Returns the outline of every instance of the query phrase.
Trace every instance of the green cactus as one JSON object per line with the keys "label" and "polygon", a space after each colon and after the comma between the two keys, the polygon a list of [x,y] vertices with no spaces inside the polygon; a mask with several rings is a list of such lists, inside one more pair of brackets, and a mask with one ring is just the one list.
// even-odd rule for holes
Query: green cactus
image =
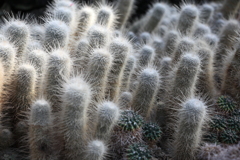
{"label": "green cactus", "polygon": [[231,116],[227,121],[229,128],[237,132],[239,132],[240,130],[240,116]]}
{"label": "green cactus", "polygon": [[148,147],[149,146],[147,146],[144,144],[134,143],[136,144],[131,145],[127,148],[126,153],[127,160],[151,160],[152,156],[151,157],[151,152]]}
{"label": "green cactus", "polygon": [[230,130],[226,130],[220,134],[220,142],[226,143],[229,144],[234,144],[238,142],[239,138],[239,137],[236,131],[229,129]]}
{"label": "green cactus", "polygon": [[154,141],[158,140],[161,136],[162,132],[160,128],[157,124],[151,123],[145,123],[142,128],[143,132],[143,137],[150,141]]}
{"label": "green cactus", "polygon": [[233,112],[236,107],[236,104],[232,98],[228,96],[224,95],[223,95],[219,97],[217,103],[217,104],[221,110],[227,113],[231,112],[229,113]]}
{"label": "green cactus", "polygon": [[225,130],[227,128],[227,124],[226,120],[223,116],[217,115],[213,117],[211,122],[210,123],[210,128],[213,130],[218,131]]}
{"label": "green cactus", "polygon": [[126,131],[131,131],[135,130],[139,128],[143,125],[143,120],[142,116],[138,115],[138,114],[131,110],[124,110],[121,114],[120,118],[119,119],[118,125]]}

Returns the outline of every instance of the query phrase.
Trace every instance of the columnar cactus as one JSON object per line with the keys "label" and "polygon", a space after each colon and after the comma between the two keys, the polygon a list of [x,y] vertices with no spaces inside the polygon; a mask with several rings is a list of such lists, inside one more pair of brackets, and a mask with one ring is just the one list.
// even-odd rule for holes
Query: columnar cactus
{"label": "columnar cactus", "polygon": [[107,29],[100,25],[94,25],[88,30],[87,34],[87,38],[90,44],[90,45],[93,49],[100,48],[104,48],[109,40],[109,31],[108,33]]}
{"label": "columnar cactus", "polygon": [[102,49],[95,49],[91,55],[90,56],[87,70],[88,76],[88,80],[92,85],[93,96],[92,97],[93,101],[98,102],[104,99],[105,97],[105,91],[107,84],[107,80],[110,69],[112,62],[112,56],[109,52],[108,50]]}
{"label": "columnar cactus", "polygon": [[10,77],[10,75],[11,75],[13,71],[15,66],[16,56],[16,51],[13,45],[11,44],[7,41],[4,41],[0,42],[0,57],[2,60],[1,62],[4,68],[5,74],[6,77]]}
{"label": "columnar cactus", "polygon": [[14,19],[8,22],[3,26],[1,31],[5,37],[7,37],[11,43],[13,43],[16,48],[17,54],[15,55],[19,58],[17,60],[19,64],[20,63],[22,59],[21,60],[22,55],[26,52],[28,43],[29,43],[30,39],[30,31],[29,27],[25,22],[21,20]]}
{"label": "columnar cactus", "polygon": [[204,4],[200,10],[199,18],[200,22],[207,24],[212,17],[213,15],[214,10],[213,6],[212,6],[208,4]]}
{"label": "columnar cactus", "polygon": [[165,4],[161,3],[156,3],[150,11],[149,9],[148,16],[149,16],[144,23],[145,23],[142,28],[143,31],[152,32],[156,27],[161,20],[164,16],[165,13],[167,9],[167,6]]}
{"label": "columnar cactus", "polygon": [[179,30],[181,34],[186,36],[190,34],[191,33],[193,28],[195,24],[198,19],[199,14],[199,10],[193,5],[188,4],[184,6],[181,9],[181,11],[177,26],[177,30]]}
{"label": "columnar cactus", "polygon": [[63,92],[62,87],[63,89],[63,83],[70,77],[72,61],[71,61],[70,57],[66,51],[59,49],[52,52],[47,62],[45,78],[44,82],[45,86],[44,89],[44,93],[48,101],[51,103],[52,107],[52,112],[55,113],[56,113],[62,110],[61,103],[61,95]]}
{"label": "columnar cactus", "polygon": [[177,31],[171,30],[173,31],[169,31],[164,38],[165,44],[164,51],[166,56],[171,56],[169,57],[173,56],[173,54],[176,48],[179,41],[179,35]]}
{"label": "columnar cactus", "polygon": [[58,157],[55,152],[53,143],[52,126],[51,108],[48,102],[42,99],[43,100],[39,100],[35,101],[31,108],[30,116],[29,121],[29,132],[28,136],[29,138],[30,154],[30,158],[33,159],[50,159],[57,160]]}
{"label": "columnar cactus", "polygon": [[83,159],[86,160],[103,160],[107,153],[107,148],[106,144],[102,141],[98,140],[93,140],[88,143],[87,148],[85,151],[85,155]]}
{"label": "columnar cactus", "polygon": [[149,118],[150,115],[154,108],[154,103],[156,99],[155,95],[156,96],[158,88],[160,85],[160,77],[157,71],[153,68],[151,68],[150,67],[142,70],[138,78],[139,83],[134,93],[133,94],[132,108],[136,111],[140,111],[139,112],[143,117],[148,118]]}
{"label": "columnar cactus", "polygon": [[66,48],[67,45],[69,41],[69,27],[63,22],[59,20],[49,20],[49,22],[45,24],[45,28],[44,41],[44,46],[47,51],[52,51],[52,50],[57,48],[60,47]]}
{"label": "columnar cactus", "polygon": [[117,122],[120,115],[120,112],[118,106],[112,102],[107,102],[109,101],[105,102],[104,102],[98,105],[97,118],[97,124],[96,128],[95,133],[96,138],[106,141],[110,138],[110,134],[112,130],[112,129]]}
{"label": "columnar cactus", "polygon": [[207,113],[205,104],[201,101],[197,99],[193,98],[194,99],[189,99],[185,102],[184,103],[182,109],[179,110],[179,121],[177,126],[177,130],[174,142],[174,148],[173,159],[177,160],[188,159],[195,159],[195,154],[200,142],[201,138],[202,130],[204,122],[205,121],[207,117]]}
{"label": "columnar cactus", "polygon": [[118,29],[122,28],[126,26],[127,21],[129,18],[134,7],[135,0],[119,0],[117,4],[117,13],[119,16],[117,20],[118,21],[117,23],[117,27]]}
{"label": "columnar cactus", "polygon": [[108,29],[114,28],[113,27],[115,23],[115,14],[113,10],[110,6],[102,5],[101,7],[100,5],[98,12],[97,10],[97,14],[96,23],[106,27]]}
{"label": "columnar cactus", "polygon": [[193,51],[195,46],[195,41],[192,39],[188,37],[185,37],[180,40],[176,49],[173,56],[173,64],[176,64],[181,58],[184,54],[188,53]]}
{"label": "columnar cactus", "polygon": [[115,38],[109,45],[109,50],[112,56],[113,56],[113,60],[110,71],[108,77],[108,82],[109,88],[108,86],[106,94],[110,94],[109,95],[110,100],[118,100],[116,99],[120,93],[120,89],[123,76],[124,69],[126,65],[127,60],[130,52],[132,50],[131,46],[127,40],[122,38]]}
{"label": "columnar cactus", "polygon": [[90,87],[84,80],[79,77],[77,77],[69,80],[64,86],[63,102],[62,121],[62,126],[61,126],[64,142],[63,157],[66,159],[80,159],[82,158],[84,154],[83,153],[85,149],[84,147],[86,142],[87,130],[87,109],[90,103],[91,99],[91,91]]}
{"label": "columnar cactus", "polygon": [[79,21],[78,28],[77,36],[83,36],[86,31],[95,23],[96,15],[94,8],[93,8],[89,6],[84,6],[79,12],[79,19],[78,17]]}

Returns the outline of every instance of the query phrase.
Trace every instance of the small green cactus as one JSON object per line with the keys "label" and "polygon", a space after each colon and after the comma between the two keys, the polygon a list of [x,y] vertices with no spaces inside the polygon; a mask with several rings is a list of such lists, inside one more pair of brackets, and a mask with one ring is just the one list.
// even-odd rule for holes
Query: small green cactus
{"label": "small green cactus", "polygon": [[223,116],[217,115],[213,117],[211,123],[210,122],[210,127],[211,129],[217,131],[224,130],[228,127],[227,126],[226,120]]}
{"label": "small green cactus", "polygon": [[150,141],[155,141],[161,137],[162,132],[160,128],[157,124],[151,123],[145,123],[142,128],[143,130],[143,137]]}
{"label": "small green cactus", "polygon": [[236,131],[229,129],[231,130],[226,130],[220,134],[220,142],[230,144],[234,144],[238,142],[239,138],[239,137],[236,132]]}
{"label": "small green cactus", "polygon": [[227,120],[228,124],[229,128],[230,128],[235,131],[239,132],[240,130],[240,116],[232,116]]}
{"label": "small green cactus", "polygon": [[126,110],[122,112],[119,120],[118,125],[123,128],[123,130],[127,131],[131,131],[135,130],[139,128],[143,125],[143,120],[142,116],[138,115],[138,114],[131,110]]}
{"label": "small green cactus", "polygon": [[218,137],[218,135],[214,132],[210,132],[208,133],[203,136],[203,140],[209,142],[214,143],[218,143],[219,142]]}
{"label": "small green cactus", "polygon": [[126,157],[127,155],[127,160],[150,160],[152,157],[150,151],[146,145],[142,144],[134,143],[136,144],[131,145],[127,148],[127,152]]}
{"label": "small green cactus", "polygon": [[236,104],[232,98],[228,96],[223,95],[219,97],[217,103],[217,104],[221,110],[227,113],[232,112],[233,112],[236,107]]}

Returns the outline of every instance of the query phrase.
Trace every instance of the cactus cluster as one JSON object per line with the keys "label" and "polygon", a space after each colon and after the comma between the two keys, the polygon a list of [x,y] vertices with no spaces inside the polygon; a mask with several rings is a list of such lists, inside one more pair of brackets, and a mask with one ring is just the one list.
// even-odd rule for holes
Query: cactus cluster
{"label": "cactus cluster", "polygon": [[208,142],[217,143],[236,144],[240,139],[240,135],[239,137],[240,131],[240,126],[239,121],[240,123],[240,117],[238,113],[237,103],[229,96],[224,95],[220,95],[222,96],[219,96],[216,102],[216,108],[217,114],[212,117],[209,127],[209,131],[204,135],[205,139]]}
{"label": "cactus cluster", "polygon": [[[227,1],[223,4],[219,3],[208,3],[201,5],[185,3],[178,8],[162,2],[155,2],[144,16],[132,22],[128,21],[135,5],[135,0],[120,0],[116,3],[111,4],[103,0],[90,4],[81,4],[71,0],[56,0],[48,7],[42,24],[35,19],[34,23],[27,19],[9,17],[0,28],[0,159],[27,160],[135,160],[165,159],[184,160],[206,159],[208,152],[202,153],[209,148],[219,149],[218,144],[224,144],[231,147],[240,142],[240,110],[239,106],[240,56],[239,34],[240,28],[239,22],[233,18],[229,18],[229,14],[234,14],[240,2]],[[227,6],[234,3],[233,9]],[[213,155],[219,156],[221,150]]]}

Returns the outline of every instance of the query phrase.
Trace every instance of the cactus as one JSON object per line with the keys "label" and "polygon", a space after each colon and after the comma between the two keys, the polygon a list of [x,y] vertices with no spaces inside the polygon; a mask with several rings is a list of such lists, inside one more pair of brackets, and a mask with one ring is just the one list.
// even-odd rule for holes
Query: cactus
{"label": "cactus", "polygon": [[215,54],[214,60],[215,68],[215,78],[218,83],[217,87],[220,88],[222,79],[219,73],[222,69],[223,64],[224,60],[224,59],[228,54],[229,51],[236,41],[238,36],[238,33],[240,30],[238,22],[234,20],[230,20],[232,21],[228,21],[228,22],[224,27],[222,31],[220,36],[220,40],[218,44],[217,50]]}
{"label": "cactus", "polygon": [[212,48],[210,49],[214,49],[214,51],[218,43],[219,39],[216,35],[212,34],[206,34],[203,38],[206,43]]}
{"label": "cactus", "polygon": [[151,141],[155,141],[159,139],[160,139],[162,132],[160,128],[157,124],[151,123],[145,123],[142,128],[143,130],[143,137],[148,140]]}
{"label": "cactus", "polygon": [[87,35],[87,37],[91,47],[94,49],[99,48],[104,48],[106,45],[109,39],[109,34],[107,30],[103,27],[99,25],[94,25],[88,30]]}
{"label": "cactus", "polygon": [[188,98],[193,97],[195,92],[195,86],[197,81],[197,77],[199,72],[200,66],[200,60],[198,56],[190,54],[185,54],[180,61],[175,71],[174,72],[173,77],[170,83],[171,87],[169,87],[168,95],[171,96],[167,101],[165,101],[164,113],[164,119],[166,119],[166,122],[164,123],[163,130],[164,134],[167,134],[165,139],[163,140],[165,145],[168,143],[168,140],[172,139],[175,132],[174,128],[171,126],[175,126],[177,122],[175,118],[174,118],[181,107],[179,103],[187,99]]}
{"label": "cactus", "polygon": [[93,8],[89,6],[84,6],[79,12],[79,16],[78,20],[79,18],[78,28],[77,37],[81,36],[80,37],[84,35],[89,28],[95,23],[96,15],[94,8]]}
{"label": "cactus", "polygon": [[158,88],[160,85],[160,77],[157,71],[153,68],[146,68],[142,70],[138,78],[139,83],[133,95],[133,98],[132,107],[135,111],[139,111],[140,114],[144,117],[149,118],[153,109],[154,109],[155,96],[156,96]]}
{"label": "cactus", "polygon": [[223,79],[221,88],[221,92],[222,94],[226,94],[230,95],[234,97],[239,101],[238,99],[239,99],[236,95],[238,92],[238,88],[239,88],[237,83],[239,80],[238,76],[238,72],[240,67],[239,63],[240,57],[240,46],[238,46],[236,51],[235,52],[230,58],[227,62],[226,60],[223,76],[222,74],[223,78],[221,79]]}
{"label": "cactus", "polygon": [[71,26],[74,25],[71,23],[75,23],[75,19],[74,12],[72,12],[72,10],[66,7],[58,7],[54,9],[53,12],[53,19],[62,21],[63,22],[68,26],[72,28],[73,29]]}
{"label": "cactus", "polygon": [[135,144],[130,145],[127,149],[126,154],[127,160],[139,159],[140,160],[150,160],[152,158],[151,153],[149,149],[146,145],[142,144],[135,143]]}
{"label": "cactus", "polygon": [[164,38],[165,44],[164,49],[164,53],[165,51],[166,56],[170,56],[171,57],[175,50],[177,46],[177,44],[179,41],[179,36],[178,32],[173,30],[174,31],[169,31]]}
{"label": "cactus", "polygon": [[123,72],[123,76],[121,82],[121,91],[128,91],[130,86],[129,85],[131,81],[132,76],[134,72],[134,70],[136,66],[136,61],[137,61],[135,57],[135,56],[130,54],[128,58]]}
{"label": "cactus", "polygon": [[196,7],[196,6],[189,4],[186,5],[181,8],[181,11],[177,26],[177,30],[179,30],[181,34],[185,36],[189,35],[192,31],[194,24],[195,26],[196,21],[198,21],[199,12],[197,8]]}
{"label": "cactus", "polygon": [[207,45],[204,43],[200,43],[198,48],[197,51],[196,51],[201,60],[201,71],[199,75],[199,79],[196,85],[197,91],[199,94],[203,94],[211,98],[213,98],[216,94],[216,90],[214,84],[214,79],[213,74],[214,76],[213,61],[213,56],[214,54],[211,49],[209,49]]}
{"label": "cactus", "polygon": [[181,59],[175,72],[175,76],[173,81],[173,85],[172,89],[171,96],[175,97],[176,99],[183,100],[183,97],[187,98],[192,96],[194,95],[195,87],[200,67],[200,60],[198,56],[196,55],[189,54],[185,54]]}
{"label": "cactus", "polygon": [[[7,123],[11,123],[5,126],[11,128],[21,121],[27,120],[27,111],[29,111],[30,107],[31,104],[35,97],[35,90],[36,72],[34,68],[34,67],[28,64],[23,64],[15,71],[15,75],[14,79],[11,84],[13,88],[12,92],[14,93],[9,98],[9,102],[11,102],[11,108],[4,108],[4,110],[7,109],[7,113],[3,116],[10,116],[7,118],[11,118],[7,122]],[[17,132],[15,128],[14,127],[14,132]]]}
{"label": "cactus", "polygon": [[144,44],[147,44],[151,42],[152,40],[151,34],[147,32],[143,32],[140,34],[140,38]]}
{"label": "cactus", "polygon": [[236,108],[236,104],[232,98],[231,97],[222,95],[222,96],[219,97],[217,101],[217,104],[220,109],[225,112],[227,113],[231,112],[230,113],[234,111]]}
{"label": "cactus", "polygon": [[206,25],[200,23],[196,23],[196,25],[195,29],[193,33],[193,37],[198,38],[198,39],[204,37],[204,35],[208,34],[212,33],[211,32],[210,28]]}
{"label": "cactus", "polygon": [[107,77],[110,71],[110,69],[112,62],[112,56],[107,50],[101,49],[95,49],[91,55],[90,55],[87,72],[89,76],[88,77],[88,81],[92,84],[92,88],[93,94],[92,99],[97,102],[98,102],[104,99],[105,97],[105,91],[107,84]]}
{"label": "cactus", "polygon": [[104,159],[105,156],[107,152],[107,148],[105,144],[102,141],[98,140],[94,140],[92,141],[91,141],[88,143],[86,151],[85,150],[85,155],[84,160],[100,160]]}
{"label": "cactus", "polygon": [[54,51],[52,50],[60,47],[63,48],[66,48],[68,44],[69,40],[69,29],[67,25],[63,22],[59,20],[49,20],[45,25],[46,30],[45,28],[44,41],[44,46],[47,52],[48,51]]}
{"label": "cactus", "polygon": [[51,159],[56,160],[57,156],[54,150],[53,145],[52,125],[51,108],[48,102],[42,99],[43,100],[38,100],[34,102],[31,108],[31,111],[29,121],[29,135],[30,157],[32,159],[40,159],[44,160]]}
{"label": "cactus", "polygon": [[178,44],[178,45],[174,53],[172,61],[174,62],[171,64],[176,64],[181,58],[184,54],[188,53],[193,51],[195,46],[195,41],[192,41],[194,40],[188,37],[183,37]]}
{"label": "cactus", "polygon": [[228,123],[229,128],[237,132],[239,132],[240,130],[240,116],[234,116],[230,117],[227,121],[227,125]]}
{"label": "cactus", "polygon": [[212,118],[212,122],[211,120],[210,126],[211,130],[218,131],[224,131],[227,127],[227,122],[226,120],[223,116],[217,115],[213,117]]}
{"label": "cactus", "polygon": [[90,105],[91,97],[91,90],[89,85],[82,79],[78,77],[69,80],[64,86],[63,102],[62,123],[62,129],[64,141],[64,147],[63,154],[66,160],[67,159],[78,159],[83,157],[84,147],[86,141],[87,131],[87,110],[89,103]]}
{"label": "cactus", "polygon": [[129,56],[129,52],[132,50],[131,45],[128,44],[128,41],[122,38],[115,38],[109,45],[109,50],[112,56],[113,56],[113,60],[112,64],[108,77],[108,84],[109,86],[107,90],[106,94],[110,94],[109,95],[110,100],[117,100],[118,95],[120,94],[121,84],[123,76],[124,68],[126,64],[128,56]]}
{"label": "cactus", "polygon": [[107,102],[109,101],[105,102],[104,102],[98,105],[97,118],[97,125],[95,133],[96,134],[95,136],[99,139],[107,141],[110,137],[110,132],[111,134],[112,129],[117,122],[120,115],[120,113],[119,108],[112,102]]}
{"label": "cactus", "polygon": [[11,131],[9,129],[5,129],[2,127],[1,126],[0,137],[0,141],[1,139],[0,145],[0,149],[2,150],[7,148],[13,145],[14,143],[13,135]]}
{"label": "cactus", "polygon": [[220,134],[220,138],[221,142],[223,142],[229,144],[233,144],[237,142],[238,142],[239,138],[239,137],[235,131],[228,129],[230,130],[225,130],[224,132]]}
{"label": "cactus", "polygon": [[152,9],[150,11],[149,9],[148,16],[149,16],[144,23],[143,27],[142,25],[142,30],[151,33],[156,27],[161,20],[163,18],[166,11],[167,7],[165,4],[161,3],[157,3],[155,4],[154,4]]}
{"label": "cactus", "polygon": [[24,58],[26,62],[32,64],[35,69],[37,73],[36,90],[36,96],[37,96],[43,93],[42,86],[43,85],[42,82],[42,77],[43,77],[46,66],[47,60],[47,55],[44,51],[40,50],[32,50],[32,51],[27,53],[24,57]]}
{"label": "cactus", "polygon": [[237,12],[240,6],[240,5],[239,1],[231,0],[225,0],[221,9],[221,11],[223,14],[225,18],[230,18],[230,17],[235,15]]}
{"label": "cactus", "polygon": [[207,24],[212,17],[213,15],[214,10],[213,6],[212,6],[208,4],[204,4],[200,10],[199,18],[200,22]]}
{"label": "cactus", "polygon": [[6,25],[2,27],[2,32],[4,36],[8,38],[11,43],[13,43],[16,48],[17,53],[16,55],[18,63],[21,63],[22,58],[21,60],[22,55],[26,52],[27,46],[30,40],[30,33],[29,26],[23,21],[16,19],[17,20],[13,19],[14,20],[8,21]]}
{"label": "cactus", "polygon": [[117,8],[116,6],[118,15],[119,16],[117,20],[118,22],[117,29],[118,29],[122,28],[121,29],[125,27],[128,20],[134,7],[135,0],[119,0],[117,4]]}
{"label": "cactus", "polygon": [[[203,159],[236,159],[238,152],[239,145],[231,145],[240,141],[240,134],[239,86],[238,52],[240,48],[238,42],[240,28],[238,22],[225,9],[238,6],[226,6],[228,2],[196,4],[185,3],[179,8],[163,2],[155,2],[145,15],[136,20],[129,16],[134,8],[134,0],[120,0],[111,4],[104,0],[90,1],[94,4],[79,3],[71,0],[55,0],[47,9],[46,16],[40,21],[27,18],[27,22],[8,14],[4,23],[0,27],[0,140],[0,159],[54,159],[75,159],[92,160],[115,159],[176,159],[186,160]],[[211,112],[211,118],[207,117],[206,104]],[[221,147],[217,145],[208,145],[208,143],[221,143]],[[200,100],[195,96],[207,99],[205,103]],[[202,130],[206,131],[201,140]],[[200,149],[199,153],[195,152]]]}
{"label": "cactus", "polygon": [[81,39],[76,43],[76,47],[72,54],[71,53],[72,60],[73,58],[74,73],[79,73],[83,72],[83,74],[86,70],[86,65],[88,64],[89,60],[90,53],[89,55],[90,49],[90,45],[88,40],[84,38],[82,39]]}
{"label": "cactus", "polygon": [[153,47],[152,49],[152,47],[148,45],[144,45],[141,49],[140,54],[139,52],[138,62],[138,66],[142,68],[146,67],[152,63],[155,56],[155,51]]}
{"label": "cactus", "polygon": [[[201,133],[204,122],[207,117],[207,113],[205,104],[201,101],[197,99],[193,98],[194,99],[188,99],[184,104],[182,109],[180,109],[178,117],[179,117],[179,122],[177,128],[176,136],[174,142],[174,150],[173,159],[177,160],[188,159],[195,159],[194,153],[195,154],[197,148],[198,148],[201,137]],[[183,151],[188,151],[186,152]]]}
{"label": "cactus", "polygon": [[40,43],[42,43],[44,39],[44,27],[40,25],[36,24],[32,25],[31,24],[30,30],[30,34],[32,39],[38,41]]}
{"label": "cactus", "polygon": [[43,83],[45,84],[44,89],[44,93],[46,96],[47,100],[51,103],[52,107],[52,112],[55,113],[56,113],[62,110],[61,105],[61,97],[60,97],[62,94],[63,83],[67,81],[65,80],[70,77],[71,69],[72,62],[67,52],[66,52],[63,50],[59,49],[52,52],[47,62],[45,77],[45,79]]}
{"label": "cactus", "polygon": [[118,126],[119,126],[125,131],[133,131],[139,129],[143,124],[143,117],[134,112],[135,111],[129,110],[124,110],[121,114],[121,115],[119,119]]}
{"label": "cactus", "polygon": [[164,51],[163,53],[164,49],[165,45],[164,47],[164,41],[162,39],[158,38],[154,38],[153,43],[152,41],[152,45],[155,51],[156,55],[154,58],[156,60],[153,61],[154,65],[156,62],[156,66],[158,64],[157,61],[162,58],[163,54],[164,56]]}
{"label": "cactus", "polygon": [[108,29],[114,28],[113,27],[115,23],[115,14],[113,10],[110,6],[104,5],[100,6],[99,7],[99,8],[97,12],[97,14],[96,23],[106,27]]}
{"label": "cactus", "polygon": [[119,98],[118,101],[118,105],[120,109],[128,109],[130,106],[132,99],[132,94],[129,92],[122,92],[122,93]]}

